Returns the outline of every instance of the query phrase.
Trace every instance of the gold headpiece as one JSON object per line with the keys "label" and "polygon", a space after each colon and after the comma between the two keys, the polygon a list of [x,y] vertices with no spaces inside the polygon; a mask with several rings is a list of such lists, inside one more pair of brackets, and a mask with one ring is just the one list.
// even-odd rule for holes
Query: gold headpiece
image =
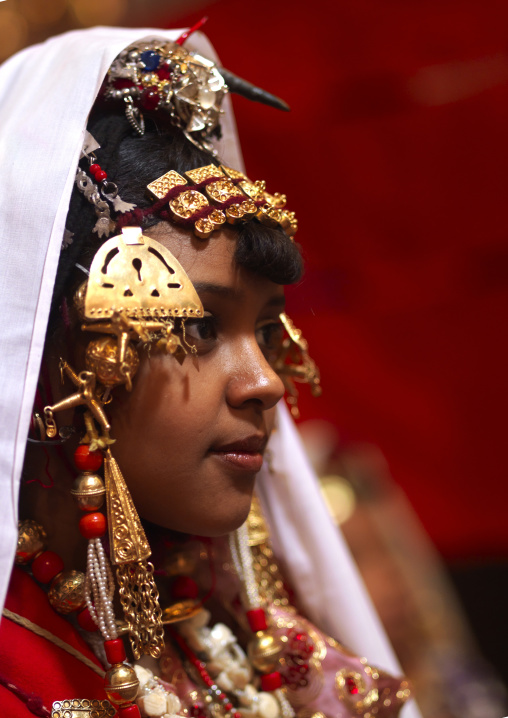
{"label": "gold headpiece", "polygon": [[251,182],[242,172],[226,167],[212,164],[185,172],[183,176],[172,170],[150,183],[146,188],[157,201],[167,199],[171,218],[177,223],[193,226],[196,236],[202,239],[206,239],[226,222],[233,224],[248,221],[255,218],[265,225],[282,228],[288,236],[293,237],[297,230],[297,221],[294,213],[285,209],[286,197],[277,193],[273,195],[266,193],[264,181]]}

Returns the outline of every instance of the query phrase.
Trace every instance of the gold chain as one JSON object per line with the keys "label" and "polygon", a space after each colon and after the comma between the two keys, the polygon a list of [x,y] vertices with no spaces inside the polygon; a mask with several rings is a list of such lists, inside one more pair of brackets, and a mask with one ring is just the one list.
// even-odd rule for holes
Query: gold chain
{"label": "gold chain", "polygon": [[132,649],[135,658],[139,659],[142,653],[149,654],[156,659],[160,657],[164,647],[164,631],[162,623],[162,612],[159,605],[159,595],[153,576],[154,568],[152,563],[143,560],[138,562],[125,563],[117,566],[117,579],[121,604],[123,608],[125,620],[128,624]]}

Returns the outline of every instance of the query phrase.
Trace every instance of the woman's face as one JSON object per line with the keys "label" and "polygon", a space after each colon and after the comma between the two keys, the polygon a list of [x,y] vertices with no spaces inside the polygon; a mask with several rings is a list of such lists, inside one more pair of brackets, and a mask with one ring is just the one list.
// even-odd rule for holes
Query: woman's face
{"label": "woman's face", "polygon": [[266,444],[274,425],[275,407],[284,392],[281,380],[272,370],[268,360],[280,340],[281,327],[278,318],[284,304],[283,287],[236,266],[233,258],[236,245],[236,234],[227,228],[204,243],[165,222],[145,232],[169,249],[184,268],[200,296],[205,314],[203,320],[189,320],[186,324],[187,341],[196,346],[197,358],[188,355],[181,366],[173,356],[157,352],[143,359],[133,383],[132,393],[121,390],[108,408],[115,442],[112,448],[141,517],[161,526],[188,533],[211,536],[224,534],[238,527],[247,517],[256,475],[260,468]]}

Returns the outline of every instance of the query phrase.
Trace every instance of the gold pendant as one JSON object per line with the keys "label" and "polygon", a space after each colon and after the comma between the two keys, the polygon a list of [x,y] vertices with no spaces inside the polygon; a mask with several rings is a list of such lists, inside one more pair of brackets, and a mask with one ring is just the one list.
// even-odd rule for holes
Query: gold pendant
{"label": "gold pendant", "polygon": [[117,462],[108,449],[104,463],[104,468],[110,548],[110,559],[112,563],[117,565],[129,562],[136,562],[148,558],[151,554],[151,550],[133,501]]}
{"label": "gold pendant", "polygon": [[104,467],[110,547],[110,561],[117,566],[117,577],[120,599],[128,627],[134,657],[138,660],[143,653],[156,658],[160,657],[164,646],[164,633],[161,620],[162,614],[158,600],[158,592],[153,575],[153,565],[145,560],[152,554],[147,538],[126,483],[118,465],[108,448],[105,458]]}

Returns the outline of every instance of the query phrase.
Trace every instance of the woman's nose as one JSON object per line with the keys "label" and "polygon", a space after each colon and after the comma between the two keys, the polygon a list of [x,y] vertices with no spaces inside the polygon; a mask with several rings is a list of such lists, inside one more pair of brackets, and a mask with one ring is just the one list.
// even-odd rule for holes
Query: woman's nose
{"label": "woman's nose", "polygon": [[227,388],[227,403],[234,408],[241,408],[249,403],[253,403],[263,410],[271,409],[282,397],[285,391],[283,381],[270,365],[255,340],[251,341],[246,339],[238,342],[234,354],[231,358],[231,372]]}

